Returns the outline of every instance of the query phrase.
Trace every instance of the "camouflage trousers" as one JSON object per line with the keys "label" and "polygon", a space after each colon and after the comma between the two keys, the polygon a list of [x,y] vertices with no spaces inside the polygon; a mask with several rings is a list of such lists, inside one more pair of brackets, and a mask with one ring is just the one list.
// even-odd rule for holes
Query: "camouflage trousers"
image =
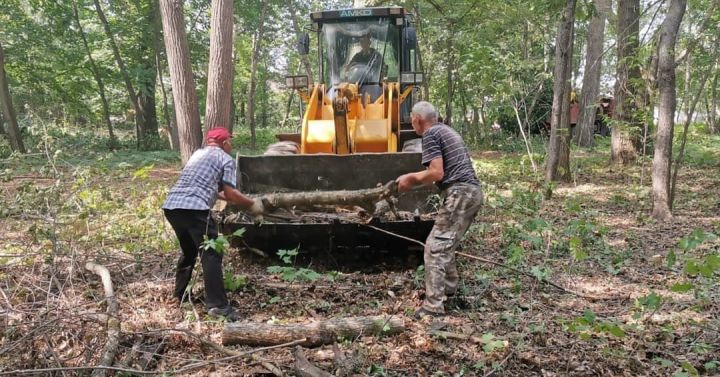
{"label": "camouflage trousers", "polygon": [[429,311],[437,313],[444,313],[444,303],[448,295],[455,294],[459,280],[455,257],[455,250],[467,230],[474,219],[483,202],[483,193],[479,186],[461,183],[457,183],[443,191],[444,197],[443,204],[439,211],[433,227],[425,243],[424,255],[426,295],[422,307]]}

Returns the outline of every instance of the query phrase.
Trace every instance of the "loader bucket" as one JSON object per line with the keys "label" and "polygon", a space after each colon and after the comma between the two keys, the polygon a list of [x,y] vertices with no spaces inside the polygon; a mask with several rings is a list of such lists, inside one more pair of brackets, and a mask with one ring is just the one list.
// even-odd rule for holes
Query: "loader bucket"
{"label": "loader bucket", "polygon": [[[268,215],[262,224],[255,224],[247,218],[224,223],[225,230],[230,232],[242,227],[246,230],[243,240],[246,244],[272,254],[279,249],[293,248],[300,245],[301,249],[338,250],[350,250],[367,247],[389,251],[405,249],[411,246],[422,247],[409,239],[424,242],[434,222],[428,214],[434,209],[428,200],[435,190],[430,188],[424,188],[401,195],[396,206],[398,213],[405,214],[392,219],[374,218],[368,223],[332,218],[323,221],[316,218],[311,221],[297,219],[279,220]],[[252,195],[281,192],[352,190],[372,188],[393,180],[402,174],[422,170],[421,153],[362,153],[347,155],[292,155],[238,156],[238,188],[243,192]]]}

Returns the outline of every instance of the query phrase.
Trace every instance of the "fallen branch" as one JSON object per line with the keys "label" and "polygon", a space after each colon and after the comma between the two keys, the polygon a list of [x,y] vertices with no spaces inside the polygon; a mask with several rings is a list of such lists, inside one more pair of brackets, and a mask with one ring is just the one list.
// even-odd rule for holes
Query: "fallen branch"
{"label": "fallen branch", "polygon": [[[85,266],[86,269],[100,276],[103,284],[105,299],[108,306],[106,311],[108,315],[107,328],[107,339],[103,353],[98,366],[112,366],[113,361],[118,347],[120,335],[120,322],[118,316],[118,303],[115,297],[110,274],[107,268],[101,265],[89,261]],[[92,377],[106,376],[107,369],[100,368],[95,368],[92,373]]]}
{"label": "fallen branch", "polygon": [[297,206],[332,205],[356,205],[361,207],[372,213],[375,207],[375,203],[397,194],[397,185],[393,180],[382,186],[370,189],[354,190],[323,191],[267,194],[259,197],[262,201],[266,211],[278,208],[290,209]]}
{"label": "fallen branch", "polygon": [[122,368],[98,365],[99,366],[76,367],[54,368],[31,369],[7,371],[0,372],[0,376],[5,375],[36,374],[44,374],[62,371],[79,371],[91,369],[100,369],[108,371],[125,372],[125,373],[141,375],[151,375],[166,374],[170,375],[186,373],[190,371],[210,364],[231,361],[231,360],[251,355],[258,352],[279,348],[297,345],[305,341],[305,339],[299,339],[287,343],[274,346],[264,347],[240,353],[236,355],[213,360],[202,361],[194,363],[180,369],[165,371],[144,371],[133,369]]}
{"label": "fallen branch", "polygon": [[222,344],[227,345],[234,345],[239,344],[255,346],[260,345],[271,345],[286,342],[290,339],[306,338],[300,345],[307,347],[311,347],[334,343],[339,337],[350,339],[362,334],[367,335],[394,334],[405,331],[404,320],[390,316],[373,316],[371,317],[361,317],[339,318],[305,324],[292,324],[242,323],[230,323],[225,326],[222,335]]}
{"label": "fallen branch", "polygon": [[301,346],[296,346],[292,353],[295,358],[295,362],[294,369],[298,376],[303,377],[333,377],[333,375],[317,367],[308,361],[304,354],[303,354]]}

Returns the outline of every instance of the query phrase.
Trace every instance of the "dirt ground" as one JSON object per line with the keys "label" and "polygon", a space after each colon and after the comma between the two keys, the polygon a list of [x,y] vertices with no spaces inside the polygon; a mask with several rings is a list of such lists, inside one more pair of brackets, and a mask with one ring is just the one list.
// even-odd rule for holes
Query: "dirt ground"
{"label": "dirt ground", "polygon": [[[541,202],[536,212],[519,219],[525,202],[515,200],[516,207],[501,206],[501,198],[514,198],[508,179],[517,179],[530,195],[537,192],[527,174],[484,175],[489,199],[463,243],[461,252],[503,265],[457,256],[462,278],[460,294],[448,302],[448,316],[416,320],[411,316],[422,300],[423,286],[420,251],[394,255],[368,255],[349,264],[329,262],[324,254],[303,255],[304,265],[324,275],[312,282],[287,282],[268,272],[266,267],[282,264],[276,257],[263,258],[243,249],[233,248],[225,256],[225,267],[247,279],[230,297],[244,321],[262,323],[305,323],[339,317],[389,315],[404,321],[405,331],[397,335],[362,336],[338,341],[337,346],[352,364],[350,376],[625,376],[718,375],[720,366],[720,294],[716,288],[697,293],[671,291],[671,285],[687,280],[681,266],[667,267],[668,252],[677,250],[678,240],[697,229],[720,234],[720,181],[717,167],[683,170],[673,222],[659,224],[649,218],[648,174],[638,186],[640,169],[591,165],[575,174],[574,182],[555,187],[551,198]],[[174,182],[177,172],[169,167],[155,167],[144,180],[128,174],[111,174],[80,185],[69,178],[56,196],[38,182],[34,201],[21,208],[48,208],[56,211],[17,210],[20,178],[1,183],[6,206],[17,208],[0,218],[4,246],[0,254],[0,375],[88,375],[106,347],[108,324],[101,280],[83,266],[93,260],[109,268],[119,309],[120,338],[112,372],[121,375],[157,374],[199,376],[270,376],[269,365],[288,375],[294,375],[292,347],[281,347],[233,357],[228,356],[257,349],[245,346],[220,346],[224,322],[209,320],[201,302],[202,288],[198,282],[192,291],[198,301],[179,307],[171,298],[174,265],[178,254],[172,233],[158,208],[164,191]],[[508,226],[538,217],[554,226],[540,238],[549,245],[524,254],[521,263],[508,262]],[[556,253],[563,232],[581,217],[604,229],[590,231],[603,247],[588,248],[586,259]],[[303,350],[310,362],[331,373],[337,370],[331,345]],[[719,245],[709,240],[693,251],[707,253]],[[506,157],[487,153],[474,156],[489,162]],[[543,270],[545,282],[535,278]],[[521,246],[534,241],[521,238]],[[660,304],[647,304],[657,296]]]}

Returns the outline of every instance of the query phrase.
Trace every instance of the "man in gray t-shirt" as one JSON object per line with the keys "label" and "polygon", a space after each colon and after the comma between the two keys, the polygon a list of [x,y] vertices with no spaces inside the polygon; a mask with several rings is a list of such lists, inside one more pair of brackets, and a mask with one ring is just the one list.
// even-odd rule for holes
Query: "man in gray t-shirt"
{"label": "man in gray t-shirt", "polygon": [[417,134],[422,136],[422,164],[428,168],[422,171],[406,174],[397,178],[398,190],[404,192],[415,186],[435,183],[439,187],[444,200],[435,220],[434,226],[426,241],[424,255],[426,293],[422,305],[415,313],[415,318],[444,315],[445,311],[444,304],[448,296],[453,296],[456,292],[459,280],[455,259],[455,250],[481,206],[483,201],[482,191],[466,147],[461,137],[455,130],[437,121],[437,112],[430,103],[422,101],[414,105],[411,113],[412,125]]}
{"label": "man in gray t-shirt", "polygon": [[244,208],[250,213],[256,215],[262,214],[264,210],[261,201],[246,196],[236,189],[236,171],[235,162],[229,154],[232,148],[230,132],[226,129],[219,126],[208,131],[206,138],[206,146],[194,152],[183,169],[177,183],[171,189],[162,207],[165,215],[174,230],[179,241],[182,252],[177,264],[174,295],[181,303],[186,297],[186,292],[199,251],[200,252],[205,288],[205,304],[211,316],[223,316],[232,321],[237,320],[237,314],[229,303],[224,288],[222,265],[222,254],[212,249],[200,250],[205,239],[215,239],[218,235],[217,225],[210,215],[210,210],[218,197],[236,204]]}

